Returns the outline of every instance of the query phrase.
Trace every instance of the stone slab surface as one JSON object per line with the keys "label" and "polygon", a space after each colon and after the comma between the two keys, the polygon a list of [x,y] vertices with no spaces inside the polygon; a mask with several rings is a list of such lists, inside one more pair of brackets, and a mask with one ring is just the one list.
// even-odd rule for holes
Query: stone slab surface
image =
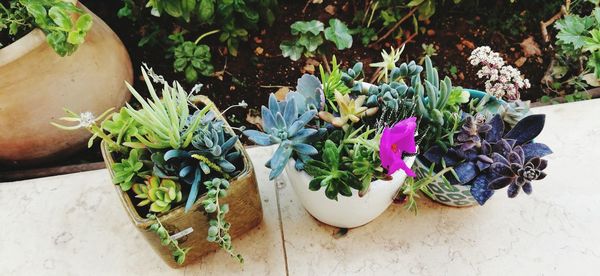
{"label": "stone slab surface", "polygon": [[[180,269],[171,269],[153,251],[129,220],[119,200],[106,170],[87,172],[18,182],[0,183],[0,217],[2,221],[0,228],[0,275],[185,275],[227,275],[236,274],[259,275],[285,275],[285,267],[275,187],[266,174],[257,174],[264,214],[264,221],[249,233],[234,241],[235,248],[244,255],[245,262],[243,266],[221,251],[206,257],[199,263]],[[271,153],[269,148],[252,153],[254,162],[261,165]]]}
{"label": "stone slab surface", "polygon": [[257,228],[233,243],[247,261],[242,267],[222,252],[209,255],[200,263],[178,270],[171,269],[152,251],[128,220],[110,182],[107,171],[103,170],[18,182],[0,183],[0,275],[229,275],[233,274],[254,275],[391,275],[596,275],[600,264],[600,171],[597,161],[600,153],[600,100],[537,108],[534,112],[547,114],[546,128],[538,140],[551,145],[556,153],[548,157],[548,178],[535,184],[532,196],[521,195],[512,201],[501,191],[483,207],[458,208],[444,207],[426,198],[420,199],[418,216],[404,210],[404,206],[393,205],[380,217],[368,225],[350,230],[343,236],[337,235],[338,229],[318,223],[302,207],[288,184],[277,185],[268,179],[268,171],[262,166],[273,151],[273,147],[248,149],[256,168],[264,210],[264,222]]}
{"label": "stone slab surface", "polygon": [[597,275],[600,263],[600,168],[597,161],[600,156],[600,100],[538,108],[534,112],[547,114],[546,127],[537,140],[551,145],[555,153],[549,157],[548,178],[535,183],[531,197],[524,194],[510,200],[503,191],[498,192],[484,207],[455,208],[442,206],[426,198],[420,200],[418,217],[404,210],[404,206],[392,205],[383,215],[365,226],[350,230],[345,236],[335,239],[337,229],[319,223],[304,210],[288,184],[279,192],[286,251],[290,275],[496,275]]}

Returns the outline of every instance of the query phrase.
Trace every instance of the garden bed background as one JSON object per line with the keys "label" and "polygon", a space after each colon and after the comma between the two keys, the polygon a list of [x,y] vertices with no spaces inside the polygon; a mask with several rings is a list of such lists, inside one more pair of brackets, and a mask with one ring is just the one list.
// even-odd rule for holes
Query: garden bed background
{"label": "garden bed background", "polygon": [[[523,99],[537,101],[544,96],[541,80],[554,54],[551,44],[544,44],[539,22],[552,17],[564,2],[559,0],[545,1],[540,0],[522,1],[510,5],[503,1],[482,1],[464,0],[460,6],[439,3],[435,14],[427,21],[419,23],[420,30],[407,44],[401,60],[418,60],[424,55],[422,45],[432,44],[438,54],[431,59],[442,68],[440,74],[450,76],[454,84],[467,87],[483,87],[483,81],[477,78],[475,69],[468,62],[467,58],[474,47],[488,45],[502,54],[510,65],[525,56],[520,43],[530,37],[539,44],[542,55],[527,58],[519,69],[531,80],[532,88],[522,93]],[[209,36],[202,41],[211,47],[213,65],[219,77],[201,77],[197,82],[205,84],[200,93],[208,96],[222,110],[243,100],[249,105],[247,109],[238,108],[231,111],[226,116],[232,126],[251,126],[252,119],[269,96],[283,87],[292,87],[301,73],[314,71],[305,58],[295,62],[282,56],[279,45],[283,40],[291,38],[289,26],[295,21],[316,19],[325,22],[331,18],[338,18],[353,27],[351,23],[359,1],[325,1],[321,4],[314,4],[303,1],[279,1],[275,22],[272,27],[263,27],[260,31],[250,34],[248,42],[241,43],[237,58],[224,54],[225,49],[216,36]],[[143,61],[168,80],[183,80],[183,74],[173,72],[172,60],[164,58],[169,45],[138,46],[138,42],[148,31],[140,22],[154,19],[162,29],[174,30],[178,28],[168,16],[158,18],[145,14],[135,23],[126,18],[118,18],[117,11],[124,5],[122,0],[93,1],[81,0],[85,5],[104,20],[119,36],[128,49],[135,70],[134,87],[141,93],[147,93],[141,77],[140,66]],[[7,181],[67,173],[76,171],[103,168],[102,157],[99,147],[95,146],[67,159],[43,166],[16,169],[10,167],[0,168],[0,181]],[[358,60],[367,63],[379,61],[381,50],[391,47],[399,47],[404,41],[390,37],[380,43],[365,47],[355,35],[352,49],[338,51],[333,49],[326,55],[328,59],[334,54],[344,67]],[[323,62],[325,56],[315,56],[310,62]],[[409,21],[404,31],[410,33],[414,31]],[[370,67],[365,66],[367,77],[374,72]],[[556,34],[554,28],[549,27],[551,38]],[[185,88],[189,90],[193,85],[188,84]],[[208,27],[203,31],[209,31],[213,27]],[[318,66],[314,72],[318,75]]]}

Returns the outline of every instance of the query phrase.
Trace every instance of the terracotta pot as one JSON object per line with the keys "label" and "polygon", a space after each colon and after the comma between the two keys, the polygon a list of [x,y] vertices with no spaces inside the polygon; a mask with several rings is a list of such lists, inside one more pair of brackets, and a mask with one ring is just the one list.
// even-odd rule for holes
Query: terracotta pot
{"label": "terracotta pot", "polygon": [[[329,225],[342,228],[353,228],[361,226],[368,223],[376,218],[386,210],[392,203],[395,196],[404,182],[407,176],[405,172],[401,170],[394,173],[390,181],[378,180],[374,181],[370,184],[368,192],[361,197],[356,190],[352,190],[352,196],[348,197],[339,195],[337,201],[327,198],[323,189],[316,191],[309,190],[309,183],[314,178],[303,171],[297,171],[295,168],[295,161],[291,160],[286,166],[285,171],[296,195],[299,199],[305,209],[314,217],[318,220]],[[408,157],[403,160],[410,168],[413,164],[415,157]]]}
{"label": "terracotta pot", "polygon": [[83,148],[90,135],[87,131],[64,131],[49,124],[64,115],[63,107],[78,112],[90,111],[97,115],[112,107],[119,108],[129,99],[130,95],[125,86],[125,81],[132,82],[133,74],[130,58],[123,44],[115,34],[101,19],[79,4],[78,6],[93,15],[93,26],[86,36],[86,40],[72,56],[60,57],[47,43],[44,33],[40,30],[36,29],[15,42],[0,50],[0,130],[0,163],[18,165],[37,163],[54,159]]}
{"label": "terracotta pot", "polygon": [[[157,235],[147,230],[154,221],[141,216],[136,210],[128,194],[112,183],[106,185],[113,185],[124,207],[127,214],[135,226],[153,248],[168,265],[174,268],[182,267],[197,262],[206,254],[219,250],[218,245],[207,241],[208,222],[211,218],[207,216],[201,203],[206,195],[199,197],[191,209],[185,214],[183,205],[158,216],[161,222],[171,235],[191,228],[193,231],[177,240],[181,247],[189,247],[193,248],[187,254],[185,262],[181,265],[177,264],[172,257],[168,247],[162,246]],[[231,223],[230,235],[235,238],[249,231],[261,223],[263,215],[259,191],[253,166],[246,151],[239,140],[234,147],[241,152],[244,166],[240,174],[230,180],[230,186],[226,197],[222,198],[219,202],[229,204],[229,211],[226,215],[226,219]],[[106,145],[102,142],[102,152],[107,167],[112,177],[114,177],[112,166],[115,162]],[[232,129],[216,108],[214,108],[218,118],[224,121],[226,130],[233,134]],[[199,96],[199,101],[205,104],[211,103],[205,96]],[[238,252],[242,254],[251,254],[254,252]]]}

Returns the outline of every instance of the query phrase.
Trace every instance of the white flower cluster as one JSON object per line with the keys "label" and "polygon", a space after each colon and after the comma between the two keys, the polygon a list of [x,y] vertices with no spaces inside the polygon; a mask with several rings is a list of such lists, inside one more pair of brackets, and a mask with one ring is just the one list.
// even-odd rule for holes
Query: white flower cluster
{"label": "white flower cluster", "polygon": [[505,65],[505,61],[500,57],[499,53],[493,52],[490,47],[486,46],[475,48],[469,58],[470,63],[474,66],[482,65],[483,67],[477,72],[478,78],[487,78],[485,84],[487,93],[498,98],[505,98],[509,100],[516,100],[520,98],[519,89],[530,88],[530,83],[528,79],[523,79],[519,70],[509,65]]}

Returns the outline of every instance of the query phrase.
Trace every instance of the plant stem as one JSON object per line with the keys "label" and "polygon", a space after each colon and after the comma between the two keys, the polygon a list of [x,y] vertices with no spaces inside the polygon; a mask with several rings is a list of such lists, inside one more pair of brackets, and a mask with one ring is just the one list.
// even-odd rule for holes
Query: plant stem
{"label": "plant stem", "polygon": [[218,29],[205,33],[201,35],[195,40],[194,44],[196,44],[197,45],[203,38],[216,33],[220,31],[221,30]]}

